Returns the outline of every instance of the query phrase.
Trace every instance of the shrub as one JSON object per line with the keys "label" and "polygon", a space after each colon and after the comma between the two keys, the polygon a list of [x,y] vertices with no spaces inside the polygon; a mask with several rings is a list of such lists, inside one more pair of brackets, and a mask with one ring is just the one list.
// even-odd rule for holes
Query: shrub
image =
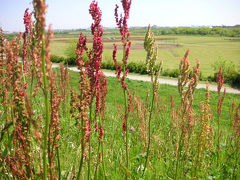
{"label": "shrub", "polygon": [[75,49],[76,49],[77,42],[75,41],[71,41],[68,46],[64,52],[64,56],[65,55],[68,57],[76,57]]}
{"label": "shrub", "polygon": [[101,68],[104,69],[106,69],[115,70],[115,65],[111,62],[102,62],[101,64]]}
{"label": "shrub", "polygon": [[240,74],[237,74],[233,80],[232,81],[232,85],[236,87],[240,88]]}
{"label": "shrub", "polygon": [[53,63],[56,63],[65,62],[65,58],[61,56],[53,55],[51,55],[50,58]]}
{"label": "shrub", "polygon": [[163,70],[162,74],[163,76],[167,76],[177,78],[179,75],[179,70],[177,69],[170,69],[172,70],[168,69],[164,69],[166,70]]}
{"label": "shrub", "polygon": [[65,59],[65,63],[68,63],[70,65],[76,65],[76,57],[69,57]]}
{"label": "shrub", "polygon": [[212,64],[212,69],[213,67],[214,73],[213,80],[216,81],[217,73],[218,70],[221,66],[222,68],[222,72],[224,75],[224,81],[229,84],[235,86],[239,86],[239,73],[237,72],[235,64],[231,61],[226,61],[228,60],[221,58],[223,57],[219,57],[219,59]]}

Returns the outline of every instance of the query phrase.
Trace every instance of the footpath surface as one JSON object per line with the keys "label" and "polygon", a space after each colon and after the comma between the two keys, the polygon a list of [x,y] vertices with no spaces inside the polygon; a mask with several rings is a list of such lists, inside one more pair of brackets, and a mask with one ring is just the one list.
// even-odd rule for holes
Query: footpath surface
{"label": "footpath surface", "polygon": [[[132,80],[147,81],[151,81],[151,78],[148,76],[134,75],[130,75],[130,73],[127,77],[127,78]],[[176,86],[178,85],[178,81],[176,80],[167,79],[159,78],[159,83],[162,84],[166,84]],[[223,91],[224,88],[226,88],[226,92],[229,93],[236,94],[240,94],[240,90],[239,89],[235,89],[230,87],[226,87],[222,88],[222,90]],[[115,73],[111,72],[103,71],[104,75],[108,77],[116,77]],[[215,85],[209,85],[209,90],[212,91],[217,91],[217,86]],[[201,84],[201,83],[196,87],[199,89],[204,88],[204,89],[206,88],[206,84]],[[77,72],[80,71],[76,68],[78,67],[69,67],[69,70]],[[59,65],[53,64],[52,67],[55,68],[59,68]]]}

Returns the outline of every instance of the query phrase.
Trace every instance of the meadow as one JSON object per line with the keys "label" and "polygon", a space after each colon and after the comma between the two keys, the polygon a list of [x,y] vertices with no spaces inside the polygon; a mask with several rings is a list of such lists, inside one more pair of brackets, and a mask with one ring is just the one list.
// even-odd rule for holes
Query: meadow
{"label": "meadow", "polygon": [[[179,60],[188,48],[192,51],[189,55],[190,64],[194,64],[196,59],[200,60],[201,71],[203,76],[206,77],[214,74],[214,71],[212,65],[215,62],[221,59],[232,61],[238,69],[240,65],[240,42],[239,38],[223,37],[210,36],[188,35],[171,35],[173,36],[165,35],[156,36],[156,43],[159,44],[159,59],[164,60],[163,70],[168,69],[178,69]],[[51,53],[55,55],[60,56],[66,57],[66,50],[70,47],[77,43],[78,38],[77,37],[80,33],[80,31],[76,31],[71,37],[64,37],[64,33],[61,37],[54,38],[51,47]],[[131,35],[132,39],[132,47],[131,52],[129,59],[129,63],[132,62],[144,64],[145,62],[146,53],[144,50],[143,45],[145,34],[135,34],[139,36],[134,35],[135,31]],[[104,46],[105,48],[103,54],[103,62],[112,61],[112,57],[113,43],[119,44],[120,39],[119,35],[115,35],[109,30],[105,30],[107,31],[103,38]],[[84,32],[89,40],[91,37],[88,32]],[[118,59],[121,57],[121,53],[117,54]]]}
{"label": "meadow", "polygon": [[[196,89],[200,76],[200,63],[192,60],[191,54],[196,55],[193,51],[184,49],[188,44],[192,48],[201,48],[200,44],[211,46],[209,41],[214,42],[212,46],[225,47],[225,40],[218,37],[179,36],[175,39],[164,36],[166,42],[162,43],[162,37],[154,36],[149,25],[145,36],[132,36],[127,24],[131,5],[131,0],[121,0],[124,15],[119,16],[117,7],[114,12],[119,35],[115,38],[115,31],[104,37],[101,22],[101,12],[97,2],[93,0],[88,8],[93,20],[90,39],[85,36],[89,31],[80,33],[74,51],[76,55],[75,60],[79,72],[69,71],[67,65],[60,64],[60,68],[52,68],[51,53],[64,52],[68,45],[69,38],[58,37],[52,39],[53,32],[49,26],[48,32],[45,31],[45,17],[46,9],[45,2],[41,0],[33,0],[33,15],[27,8],[24,14],[25,31],[9,41],[5,40],[2,29],[0,33],[0,147],[0,179],[89,179],[120,179],[147,179],[240,179],[240,95],[222,92],[224,81],[223,69],[220,67],[217,74],[217,92],[210,92],[207,84],[205,89]],[[179,69],[178,86],[160,85],[157,81],[163,66],[158,57],[158,50],[161,58],[161,52],[170,53],[178,58],[174,64],[163,62]],[[141,61],[134,56],[139,53],[151,78],[151,82],[134,81],[127,79],[129,71],[127,67],[129,61]],[[111,60],[114,64],[116,71],[116,77],[105,77],[100,63]],[[175,44],[180,44],[177,49],[168,49]],[[71,36],[71,41],[75,41],[75,37]],[[112,50],[111,46],[114,40],[115,44]],[[72,32],[72,36],[80,32]],[[114,38],[108,38],[114,33]],[[22,61],[18,61],[21,54]]]}

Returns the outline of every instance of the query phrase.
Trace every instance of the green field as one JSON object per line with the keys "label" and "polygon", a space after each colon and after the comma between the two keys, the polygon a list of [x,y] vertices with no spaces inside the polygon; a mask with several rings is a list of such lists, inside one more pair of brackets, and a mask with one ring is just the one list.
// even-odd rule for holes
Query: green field
{"label": "green field", "polygon": [[[213,69],[211,65],[216,61],[222,58],[228,61],[232,61],[238,68],[240,65],[240,39],[234,40],[232,38],[222,37],[198,36],[167,36],[161,35],[163,36],[156,36],[156,43],[160,45],[159,48],[159,59],[163,60],[163,69],[177,69],[180,60],[188,48],[190,49],[189,59],[192,66],[195,64],[195,60],[198,59],[200,60],[200,64],[202,75],[206,77],[213,74]],[[145,63],[146,53],[143,48],[143,40],[144,36],[137,37],[132,34],[132,47],[131,52],[129,58],[129,62]],[[62,37],[53,39],[51,46],[51,53],[55,55],[62,56],[66,56],[66,50],[73,42],[77,42],[77,37]],[[117,36],[107,33],[104,37],[104,47],[103,61],[111,61],[111,56],[113,48],[113,43],[120,44]],[[122,53],[120,50],[117,56],[119,60],[121,57]],[[163,40],[172,38],[175,40]],[[76,32],[73,36],[77,36]],[[91,40],[91,37],[87,38]],[[161,38],[161,40],[157,39]],[[135,39],[140,38],[137,40]],[[108,41],[111,40],[111,42]]]}
{"label": "green field", "polygon": [[[174,171],[171,170],[174,166],[176,162],[174,155],[174,150],[175,146],[168,141],[175,141],[170,139],[171,133],[171,105],[170,96],[173,95],[176,104],[176,108],[179,106],[180,98],[176,87],[168,85],[160,85],[159,94],[160,97],[156,99],[156,106],[154,111],[154,115],[152,123],[153,137],[151,159],[151,168],[146,175],[144,179],[163,179],[172,178]],[[106,103],[107,107],[105,115],[104,128],[104,165],[106,170],[107,178],[112,179],[120,180],[124,173],[126,173],[123,168],[125,168],[123,164],[124,148],[122,129],[122,120],[124,99],[122,95],[122,89],[116,78],[108,77],[108,93],[106,99]],[[129,118],[129,127],[134,127],[135,131],[129,131],[129,148],[130,160],[131,178],[136,179],[141,178],[141,170],[138,168],[143,165],[144,159],[141,155],[146,151],[146,145],[141,133],[141,127],[142,119],[137,115],[136,102],[134,101],[131,114]],[[66,170],[73,168],[78,168],[74,165],[78,164],[78,157],[80,153],[79,149],[80,145],[77,139],[79,138],[78,127],[74,127],[75,120],[69,121],[63,118],[61,122],[61,153],[60,155],[63,162],[69,162],[61,164],[63,170],[62,174],[64,178],[68,173]],[[240,95],[230,94],[227,93],[223,104],[222,115],[220,124],[223,135],[221,138],[221,144],[227,144],[227,138],[231,132],[230,127],[231,121],[229,118],[229,111],[234,98],[236,104],[240,104]],[[126,81],[131,92],[135,91],[135,97],[140,97],[145,105],[145,109],[147,105],[146,98],[148,92],[151,88],[151,83],[131,80]],[[212,110],[213,116],[210,123],[216,133],[217,114],[216,116],[218,96],[217,92],[210,92],[210,105]],[[194,100],[193,107],[196,115],[201,115],[201,109],[200,104],[205,100],[205,90],[201,89],[197,89],[194,95]],[[203,168],[200,172],[207,172],[213,177],[229,177],[229,172],[225,174],[224,170],[220,169],[213,170],[218,166],[213,165],[208,169]],[[74,90],[78,89],[79,74],[75,72],[70,72],[71,77],[70,85]],[[99,168],[99,179],[103,179],[103,169]],[[222,157],[228,149],[224,146],[221,146]],[[96,147],[93,146],[93,159],[96,155]],[[96,139],[92,138],[92,143],[97,143]],[[193,148],[197,143],[193,143],[190,148]],[[188,161],[186,167],[190,166],[192,165]],[[193,134],[194,138],[197,138],[197,134]],[[223,158],[221,161],[226,162],[227,160]],[[93,133],[93,137],[98,134]],[[191,179],[190,177],[185,179]]]}

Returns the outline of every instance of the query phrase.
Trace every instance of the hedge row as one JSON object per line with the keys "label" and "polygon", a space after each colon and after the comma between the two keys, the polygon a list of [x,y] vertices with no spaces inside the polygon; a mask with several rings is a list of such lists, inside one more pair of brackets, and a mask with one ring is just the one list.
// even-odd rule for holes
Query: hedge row
{"label": "hedge row", "polygon": [[[147,72],[146,65],[144,64],[137,64],[132,62],[128,64],[127,67],[129,70],[129,72],[131,72],[143,74],[147,74]],[[59,63],[61,62],[68,63],[70,65],[76,65],[76,58],[74,57],[69,57],[67,58],[54,55],[51,55],[51,61],[55,63]],[[115,70],[115,66],[113,62],[102,62],[101,67],[102,69],[106,69]],[[86,60],[86,57],[83,57],[83,60]],[[155,68],[157,68],[156,66]]]}
{"label": "hedge row", "polygon": [[[129,72],[136,73],[144,74],[148,74],[147,71],[146,66],[145,64],[130,62],[131,63],[127,64],[127,68],[129,69]],[[76,59],[75,57],[71,57],[67,58],[54,55],[51,55],[51,61],[55,63],[61,63],[59,62],[67,63],[67,61],[69,65],[76,65]],[[225,76],[225,82],[235,87],[240,87],[240,75],[239,73],[235,73],[229,76]],[[179,75],[179,70],[177,69],[163,69],[161,75],[164,76],[165,76],[177,78]],[[101,67],[103,69],[115,70],[115,66],[113,62],[108,62],[102,62]],[[206,80],[214,82],[216,82],[216,73],[214,76],[210,76],[206,78],[202,77],[202,73],[200,73],[200,80]],[[190,78],[192,75],[192,70],[190,73]],[[86,60],[86,58],[84,55],[83,59]],[[155,69],[157,69],[157,66],[155,66]]]}

